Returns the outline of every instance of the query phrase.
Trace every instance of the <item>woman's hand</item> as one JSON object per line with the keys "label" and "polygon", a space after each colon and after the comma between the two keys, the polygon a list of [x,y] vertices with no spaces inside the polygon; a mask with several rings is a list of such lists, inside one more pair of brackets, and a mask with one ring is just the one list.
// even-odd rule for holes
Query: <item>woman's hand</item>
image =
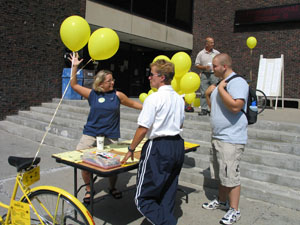
{"label": "woman's hand", "polygon": [[[78,67],[78,66],[83,60],[84,59],[79,60],[79,56],[77,51],[76,53],[70,53],[70,57],[67,58],[71,61],[72,65]],[[74,54],[74,58],[73,56]]]}

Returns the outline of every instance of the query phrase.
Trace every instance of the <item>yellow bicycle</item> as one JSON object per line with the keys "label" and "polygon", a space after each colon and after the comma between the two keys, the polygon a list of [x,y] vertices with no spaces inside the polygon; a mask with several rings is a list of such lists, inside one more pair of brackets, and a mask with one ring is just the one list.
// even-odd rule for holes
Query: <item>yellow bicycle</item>
{"label": "yellow bicycle", "polygon": [[[11,156],[8,159],[9,164],[17,168],[17,174],[14,187],[9,205],[0,202],[0,207],[7,209],[7,214],[0,216],[0,224],[7,225],[50,225],[95,225],[91,215],[84,205],[76,198],[71,194],[60,188],[49,186],[40,186],[30,189],[29,186],[38,181],[40,177],[40,168],[38,165],[40,161],[40,157],[34,158],[26,158]],[[24,195],[18,200],[15,199],[19,188]]]}

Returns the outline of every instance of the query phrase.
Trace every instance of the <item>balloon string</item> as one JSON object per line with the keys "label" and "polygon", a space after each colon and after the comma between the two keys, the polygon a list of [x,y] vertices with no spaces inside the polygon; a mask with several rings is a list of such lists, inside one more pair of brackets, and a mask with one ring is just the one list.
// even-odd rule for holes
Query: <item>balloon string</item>
{"label": "balloon string", "polygon": [[252,65],[253,64],[252,60],[253,62],[252,57],[252,49],[250,49],[250,61],[251,59],[250,64],[250,81],[252,81]]}
{"label": "balloon string", "polygon": [[[65,89],[61,99],[60,100],[58,105],[53,115],[51,120],[46,129],[46,131],[40,143],[37,151],[33,161],[31,165],[32,166],[34,162],[40,151],[42,144],[43,144],[46,137],[51,127],[53,121],[61,104],[64,97],[67,91],[70,84],[71,79],[72,81],[73,76],[72,76],[74,60],[75,56],[75,52],[73,52],[72,62],[71,69],[71,77]],[[76,73],[78,73],[93,59],[91,59]]]}

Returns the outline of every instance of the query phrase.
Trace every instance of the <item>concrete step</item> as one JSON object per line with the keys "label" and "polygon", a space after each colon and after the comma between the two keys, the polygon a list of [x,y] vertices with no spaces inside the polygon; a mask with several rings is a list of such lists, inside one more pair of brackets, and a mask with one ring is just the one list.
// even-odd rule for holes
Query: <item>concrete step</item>
{"label": "concrete step", "polygon": [[[90,109],[88,108],[90,107],[82,107],[74,106],[65,104],[61,104],[63,105],[60,105],[59,110],[61,110],[71,112],[83,114],[88,115]],[[42,107],[53,109],[56,109],[57,108],[57,104],[55,103],[42,103]]]}
{"label": "concrete step", "polygon": [[259,120],[256,124],[248,126],[252,129],[264,130],[268,130],[279,131],[295,133],[299,134],[300,132],[300,124],[284,122],[279,122],[263,120]]}
{"label": "concrete step", "polygon": [[[244,158],[248,156],[243,155],[241,163],[241,176],[251,179],[270,183],[277,184],[289,187],[296,188],[300,188],[300,172],[292,170],[280,168],[273,166],[267,166],[259,164],[246,162]],[[190,153],[185,155],[185,159],[184,164],[190,167],[195,167],[200,168],[204,170],[209,169],[210,161],[209,162],[210,156],[208,155],[198,154],[194,152],[190,152]]]}
{"label": "concrete step", "polygon": [[270,141],[266,141],[255,139],[249,139],[247,145],[248,148],[259,149],[268,150],[266,151],[274,152],[283,153],[300,156],[300,144],[296,143],[286,143]]}
{"label": "concrete step", "polygon": [[[81,108],[85,108],[89,110],[89,105],[87,100],[63,100],[61,106],[71,106]],[[138,112],[139,114],[140,110],[133,109],[123,105],[120,105],[120,110],[121,108],[122,112],[134,113],[138,115]],[[52,102],[57,108],[58,102],[59,104],[59,99],[53,99]]]}
{"label": "concrete step", "polygon": [[[35,129],[19,124],[17,124],[6,120],[4,121],[0,121],[0,129],[12,134],[40,143],[45,134],[45,131],[43,131]],[[55,134],[48,133],[44,141],[44,144],[51,146],[52,146],[66,150],[73,150],[75,149],[78,142],[78,140],[71,139],[66,137],[54,135]]]}
{"label": "concrete step", "polygon": [[[292,124],[285,123],[281,126],[275,122],[273,126],[269,121],[261,121],[260,124],[248,127],[248,133],[249,139],[257,139],[267,141],[279,142],[298,143],[300,144],[300,126]],[[209,122],[209,118],[197,116],[198,115],[186,113],[186,119],[183,127],[192,130],[197,130],[201,129],[201,132],[206,131],[211,131],[210,123]],[[139,113],[139,110],[132,109],[121,105],[121,109],[122,111],[121,115],[122,119],[128,119],[126,120],[136,121]],[[63,100],[63,104],[70,105],[68,106],[73,106],[76,108],[72,108],[72,111],[74,111],[79,107],[89,107],[87,101],[88,100]],[[57,104],[59,99],[54,99],[53,102]],[[277,132],[273,132],[275,128]]]}
{"label": "concrete step", "polygon": [[[242,156],[242,161],[253,164],[273,167],[288,170],[300,172],[300,156],[293,155],[289,154],[273,152],[248,148],[246,148]],[[187,163],[188,161],[191,166],[197,166],[203,168],[204,161],[207,161],[206,166],[209,161],[209,148],[208,144],[205,146],[200,147],[197,151],[190,154],[187,156],[192,159],[187,159]]]}
{"label": "concrete step", "polygon": [[[54,117],[60,117],[70,119],[74,119],[82,121],[86,121],[88,115],[85,113],[79,113],[68,111],[61,109],[60,109],[56,112],[56,116]],[[53,108],[49,108],[41,106],[39,107],[30,107],[30,111],[35,112],[36,112],[48,115],[53,116],[55,109]]]}
{"label": "concrete step", "polygon": [[[300,124],[296,124],[284,122],[279,122],[262,120],[258,117],[258,121],[256,124],[249,126],[249,129],[268,130],[272,130],[288,132],[295,133],[300,133]],[[210,122],[210,117],[208,116],[198,116],[197,112],[193,112],[195,113],[186,113],[185,116],[186,120],[200,121],[205,122]],[[87,107],[88,109],[88,104],[87,100],[65,100],[65,99],[61,102],[64,104],[71,105],[79,107]],[[126,111],[139,112],[138,110],[132,109],[125,106],[121,105],[122,111],[124,107],[125,112]],[[55,98],[51,101],[57,105],[60,100],[60,99]],[[138,99],[134,99],[132,100],[139,101]]]}
{"label": "concrete step", "polygon": [[[88,100],[73,100],[63,99],[61,103],[62,104],[66,105],[70,105],[80,107],[84,107],[85,109],[85,107],[89,108]],[[52,100],[53,104],[54,102],[57,106],[61,100],[62,99],[57,98],[53,98]]]}
{"label": "concrete step", "polygon": [[252,128],[248,129],[248,138],[251,139],[257,139],[265,141],[273,142],[292,143],[296,143],[300,144],[300,133],[296,133],[289,131],[278,131],[278,129],[275,133],[274,130],[267,130],[266,128],[262,129],[250,129]]}
{"label": "concrete step", "polygon": [[53,115],[50,115],[32,111],[19,111],[19,116],[20,116],[31,119],[41,121],[47,123],[49,123],[51,120],[53,125],[58,125],[64,127],[72,128],[77,129],[83,129],[81,128],[85,125],[85,121],[80,118],[75,119],[71,119],[63,117],[60,117],[64,115],[56,115],[55,118],[52,120],[52,116],[53,118]]}
{"label": "concrete step", "polygon": [[[17,115],[18,116],[8,116],[6,120],[16,124],[19,124],[25,126],[45,132],[49,125],[49,122],[38,121],[38,120],[28,118]],[[61,126],[56,124],[52,124],[50,128],[49,133],[59,136],[65,137],[73,139],[78,139],[81,137],[82,131],[82,127],[80,128],[75,128],[77,129]]]}
{"label": "concrete step", "polygon": [[[287,187],[285,186],[275,184],[271,184],[267,182],[263,182],[241,177],[241,195],[250,198],[264,201],[272,203],[281,206],[298,210],[300,210],[300,189]],[[181,172],[179,179],[181,181],[189,183],[202,187],[207,187],[217,189],[218,185],[218,181],[211,179],[210,176],[209,170],[204,170],[199,168],[193,167],[195,168],[184,167]]]}

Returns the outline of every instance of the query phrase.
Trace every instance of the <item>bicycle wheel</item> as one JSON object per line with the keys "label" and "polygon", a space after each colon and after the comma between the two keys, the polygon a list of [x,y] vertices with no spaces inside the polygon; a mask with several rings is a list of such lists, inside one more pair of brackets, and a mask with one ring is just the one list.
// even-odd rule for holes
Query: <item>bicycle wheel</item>
{"label": "bicycle wheel", "polygon": [[264,92],[258,89],[256,89],[257,102],[258,110],[258,114],[262,113],[266,107],[267,103],[267,98]]}
{"label": "bicycle wheel", "polygon": [[[35,187],[37,188],[32,189],[28,196],[29,199],[44,223],[44,224],[49,225],[76,225],[74,224],[83,225],[94,225],[92,218],[88,211],[80,201],[72,195],[62,189],[54,187],[48,186]],[[31,225],[36,225],[41,224],[38,217],[34,211],[31,206],[30,216],[31,220]],[[28,202],[24,195],[20,201],[24,202]]]}

